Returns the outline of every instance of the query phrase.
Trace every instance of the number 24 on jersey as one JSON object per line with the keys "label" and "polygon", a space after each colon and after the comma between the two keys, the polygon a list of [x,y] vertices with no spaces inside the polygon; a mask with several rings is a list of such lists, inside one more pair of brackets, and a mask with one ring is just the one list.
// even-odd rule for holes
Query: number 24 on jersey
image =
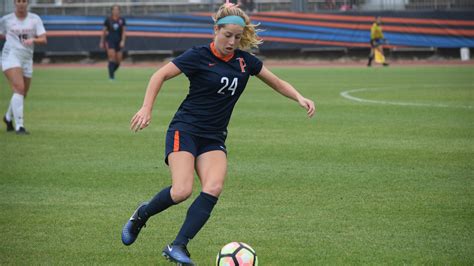
{"label": "number 24 on jersey", "polygon": [[225,90],[231,91],[231,92],[232,97],[235,93],[235,91],[238,86],[238,79],[237,77],[233,78],[232,82],[231,83],[228,77],[222,77],[221,80],[221,84],[223,84],[223,86],[219,89],[217,93],[225,95],[226,94]]}

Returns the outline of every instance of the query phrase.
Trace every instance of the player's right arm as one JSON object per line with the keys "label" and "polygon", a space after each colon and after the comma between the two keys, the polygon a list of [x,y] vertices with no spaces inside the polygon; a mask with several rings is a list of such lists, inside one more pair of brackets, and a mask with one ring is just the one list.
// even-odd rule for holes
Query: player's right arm
{"label": "player's right arm", "polygon": [[376,33],[377,25],[374,23],[371,28],[370,39],[372,40],[376,39],[376,35],[375,37]]}
{"label": "player's right arm", "polygon": [[100,40],[100,44],[99,45],[101,49],[105,49],[105,38],[107,34],[107,27],[104,26],[102,32]]}
{"label": "player's right arm", "polygon": [[0,39],[1,39],[5,38],[6,32],[5,21],[4,17],[0,17]]}
{"label": "player's right arm", "polygon": [[152,111],[155,100],[163,84],[167,80],[173,78],[182,73],[181,71],[174,63],[170,62],[155,72],[150,79],[146,91],[144,100],[143,105],[139,111],[135,114],[131,120],[130,125],[130,129],[136,132],[146,127],[150,124]]}

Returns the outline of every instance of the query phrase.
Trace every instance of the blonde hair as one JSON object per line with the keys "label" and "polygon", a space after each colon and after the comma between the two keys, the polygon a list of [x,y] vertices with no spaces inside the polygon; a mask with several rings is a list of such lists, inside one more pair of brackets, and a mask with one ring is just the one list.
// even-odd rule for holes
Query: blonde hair
{"label": "blonde hair", "polygon": [[[235,5],[231,4],[223,4],[218,10],[212,17],[215,23],[220,19],[227,16],[238,16],[244,19],[246,25],[243,32],[239,45],[239,48],[245,50],[249,50],[252,48],[258,48],[258,46],[264,42],[258,37],[257,33],[262,30],[255,28],[260,24],[252,24],[248,15],[241,9]],[[218,25],[219,29],[224,25]]]}

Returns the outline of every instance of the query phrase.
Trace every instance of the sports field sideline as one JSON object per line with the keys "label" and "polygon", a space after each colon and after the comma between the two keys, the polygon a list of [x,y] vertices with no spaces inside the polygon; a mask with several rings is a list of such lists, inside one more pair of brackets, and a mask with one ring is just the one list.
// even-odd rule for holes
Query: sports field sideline
{"label": "sports field sideline", "polygon": [[[260,265],[383,264],[453,264],[472,265],[474,261],[474,178],[474,69],[473,65],[443,66],[392,66],[388,68],[342,67],[295,68],[273,67],[273,71],[316,102],[318,111],[315,118],[307,119],[303,110],[297,104],[277,95],[256,78],[251,79],[234,112],[227,141],[229,164],[226,186],[209,222],[189,246],[194,261],[201,265],[212,265],[220,248],[230,241],[246,242],[256,249]],[[19,136],[0,130],[0,225],[1,229],[0,264],[141,264],[167,265],[159,252],[176,235],[191,200],[170,209],[150,220],[135,244],[129,247],[123,246],[120,239],[121,228],[139,202],[148,199],[170,182],[168,171],[163,161],[165,129],[187,92],[188,82],[183,75],[166,83],[158,98],[152,123],[148,129],[136,134],[127,129],[130,119],[141,105],[146,84],[154,68],[120,68],[115,82],[108,81],[106,68],[48,67],[36,69],[25,112],[25,124],[31,135]],[[11,92],[3,75],[0,79],[0,113],[6,110]],[[341,96],[345,93],[361,101]],[[200,189],[195,185],[194,197]]]}

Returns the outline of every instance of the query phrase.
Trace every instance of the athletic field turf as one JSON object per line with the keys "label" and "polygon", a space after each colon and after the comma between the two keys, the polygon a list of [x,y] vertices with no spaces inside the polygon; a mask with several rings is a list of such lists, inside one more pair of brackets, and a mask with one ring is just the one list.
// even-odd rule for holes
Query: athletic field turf
{"label": "athletic field turf", "polygon": [[[208,223],[189,246],[193,259],[200,265],[212,265],[219,248],[230,241],[244,241],[256,249],[261,265],[384,264],[474,264],[474,67],[468,66],[361,68],[273,68],[274,72],[300,89],[303,94],[317,101],[318,113],[314,119],[306,119],[304,111],[293,102],[277,94],[257,79],[252,79],[235,109],[228,136],[229,164],[226,187]],[[116,83],[108,81],[105,68],[37,68],[25,109],[26,127],[32,134],[24,137],[0,131],[0,264],[104,264],[167,265],[160,250],[172,240],[179,229],[191,200],[170,209],[150,220],[135,244],[126,248],[120,241],[120,230],[139,202],[149,199],[171,181],[163,159],[165,129],[187,91],[188,84],[184,75],[168,82],[159,95],[151,127],[137,134],[128,131],[129,120],[141,105],[146,84],[154,69],[146,68],[120,69]],[[2,74],[0,96],[0,112],[6,110],[11,93]],[[193,198],[197,195],[200,186],[196,183]]]}

